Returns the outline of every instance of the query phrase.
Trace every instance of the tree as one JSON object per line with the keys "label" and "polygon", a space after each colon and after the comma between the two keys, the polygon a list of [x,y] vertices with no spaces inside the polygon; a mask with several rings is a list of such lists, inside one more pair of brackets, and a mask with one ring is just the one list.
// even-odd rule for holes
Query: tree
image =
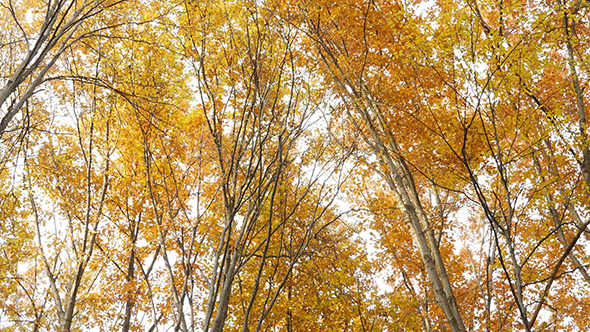
{"label": "tree", "polygon": [[[46,76],[55,65],[59,58],[82,39],[95,34],[93,30],[79,29],[84,25],[92,25],[89,21],[104,11],[116,6],[120,1],[85,1],[81,2],[60,0],[45,2],[33,2],[32,7],[27,7],[29,3],[18,1],[9,0],[2,4],[3,38],[2,47],[6,56],[2,61],[4,63],[2,75],[2,88],[0,92],[0,109],[2,109],[2,117],[0,121],[0,138],[4,135],[13,119],[17,115],[28,100],[37,92],[40,85],[46,81]],[[97,27],[98,32],[106,27]]]}
{"label": "tree", "polygon": [[[280,331],[490,330],[587,330],[589,289],[588,225],[589,151],[586,126],[588,70],[588,5],[583,2],[437,1],[210,1],[5,3],[1,15],[14,24],[4,29],[2,61],[5,79],[0,171],[0,330],[81,330]],[[387,287],[373,279],[384,275]]]}
{"label": "tree", "polygon": [[214,145],[217,163],[219,190],[216,207],[218,239],[210,239],[215,248],[210,275],[204,330],[220,331],[225,328],[235,287],[239,282],[242,314],[230,329],[240,326],[242,331],[260,330],[274,305],[282,297],[295,267],[305,254],[314,238],[339,218],[332,206],[338,194],[338,187],[346,176],[341,168],[349,152],[331,145],[331,140],[322,134],[313,118],[314,112],[323,103],[321,90],[307,79],[297,50],[292,46],[299,34],[294,29],[279,27],[266,10],[253,3],[243,7],[214,2],[203,5],[187,4],[187,31],[186,54],[191,58],[197,82],[199,103]]}
{"label": "tree", "polygon": [[[539,192],[555,186],[556,177],[541,184],[536,180],[547,177],[535,172],[535,155],[553,144],[538,144],[553,136],[560,137],[560,144],[581,146],[568,152],[580,164],[578,175],[585,174],[585,132],[579,129],[579,140],[565,139],[563,132],[570,125],[557,120],[540,99],[534,96],[522,75],[535,75],[531,68],[546,70],[560,66],[537,63],[544,52],[555,52],[557,46],[548,40],[561,40],[569,57],[561,61],[568,64],[574,92],[569,100],[562,100],[564,106],[576,100],[580,124],[584,121],[582,91],[578,83],[569,15],[587,15],[576,5],[564,13],[563,2],[536,12],[522,4],[464,4],[453,2],[432,5],[418,14],[412,4],[381,2],[350,3],[297,2],[289,8],[297,8],[303,18],[284,15],[287,20],[307,31],[310,44],[316,46],[318,58],[324,63],[326,80],[342,95],[344,113],[350,120],[351,126],[366,143],[368,167],[381,176],[390,189],[394,201],[409,224],[439,305],[453,330],[463,330],[461,321],[472,323],[454,309],[453,290],[466,283],[482,289],[481,276],[486,276],[487,294],[491,293],[495,271],[501,272],[500,284],[511,291],[499,301],[518,308],[522,328],[531,329],[559,271],[586,228],[587,223],[577,222],[579,229],[567,238],[559,235],[564,227],[562,214],[551,208],[552,217],[538,218],[538,210],[545,211],[547,202],[538,202]],[[448,276],[462,275],[449,261],[460,261],[439,253],[444,251],[439,234],[452,234],[453,221],[447,218],[453,211],[441,196],[460,203],[462,196],[475,203],[469,229],[484,234],[491,231],[493,248],[488,257],[477,254],[470,255],[481,262],[477,279],[457,280],[453,283]],[[552,247],[557,234],[564,248],[556,258],[543,249]],[[544,263],[552,272],[544,279],[530,269]],[[536,233],[543,220],[552,220],[555,226]],[[481,212],[488,225],[474,227]],[[572,261],[579,261],[575,268],[584,276],[585,268],[574,255]],[[482,291],[487,316],[491,298]],[[567,193],[563,207],[571,206],[575,199]],[[558,128],[546,128],[546,118]],[[531,22],[531,25],[517,25],[516,20]],[[529,291],[539,285],[543,284],[544,290]],[[559,29],[543,30],[554,23]],[[416,210],[416,222],[412,222],[412,209]],[[494,267],[493,261],[497,259],[501,266]],[[454,273],[446,274],[444,269],[453,269]],[[538,51],[539,42],[547,46]],[[535,303],[531,312],[526,308]],[[408,271],[402,266],[402,275]],[[548,75],[540,72],[537,77]]]}
{"label": "tree", "polygon": [[[403,42],[397,40],[392,43],[377,35],[381,29],[381,35],[387,36],[390,24],[395,26],[402,24],[406,14],[411,15],[395,4],[384,9],[380,6],[371,2],[363,4],[349,3],[330,4],[311,2],[303,5],[302,14],[305,19],[302,23],[305,27],[311,43],[315,44],[318,56],[324,64],[328,75],[346,102],[345,111],[350,120],[351,126],[360,136],[376,160],[372,167],[380,174],[389,188],[397,207],[410,227],[411,233],[423,261],[438,303],[442,309],[453,331],[464,331],[465,327],[459,311],[453,290],[440,250],[440,234],[431,227],[433,223],[425,210],[411,167],[406,157],[398,135],[392,129],[393,114],[383,106],[382,97],[391,100],[396,97],[378,92],[372,82],[381,85],[381,81],[400,86],[407,85],[414,89],[418,88],[413,80],[412,61],[418,54],[402,54],[400,48]],[[394,34],[421,37],[413,20],[398,31],[394,30]],[[411,94],[402,100],[402,110],[413,104],[419,107],[421,95],[417,94],[414,101]],[[384,57],[389,58],[389,65],[393,62],[400,71],[392,73],[383,62],[379,63]],[[388,79],[381,76],[385,72],[398,75]],[[386,13],[391,13],[395,22],[387,21]],[[371,53],[372,49],[380,49],[381,56]],[[339,27],[346,25],[346,33]]]}

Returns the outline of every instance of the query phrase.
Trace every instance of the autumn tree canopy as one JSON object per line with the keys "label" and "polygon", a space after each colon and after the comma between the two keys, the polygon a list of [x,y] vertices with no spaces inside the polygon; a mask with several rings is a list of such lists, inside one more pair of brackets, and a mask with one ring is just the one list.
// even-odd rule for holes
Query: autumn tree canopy
{"label": "autumn tree canopy", "polygon": [[264,0],[258,1],[0,0],[0,331],[437,331],[586,331],[590,329],[590,136],[586,116],[590,95],[590,4],[587,0],[515,1]]}

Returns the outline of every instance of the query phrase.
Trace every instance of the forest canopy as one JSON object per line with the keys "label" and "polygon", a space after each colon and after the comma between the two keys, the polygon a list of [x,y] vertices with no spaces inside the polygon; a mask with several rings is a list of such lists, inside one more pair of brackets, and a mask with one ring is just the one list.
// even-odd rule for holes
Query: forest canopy
{"label": "forest canopy", "polygon": [[590,93],[590,2],[586,0],[360,0],[160,0],[0,0],[0,331],[242,331],[590,331],[590,144],[586,116]]}

